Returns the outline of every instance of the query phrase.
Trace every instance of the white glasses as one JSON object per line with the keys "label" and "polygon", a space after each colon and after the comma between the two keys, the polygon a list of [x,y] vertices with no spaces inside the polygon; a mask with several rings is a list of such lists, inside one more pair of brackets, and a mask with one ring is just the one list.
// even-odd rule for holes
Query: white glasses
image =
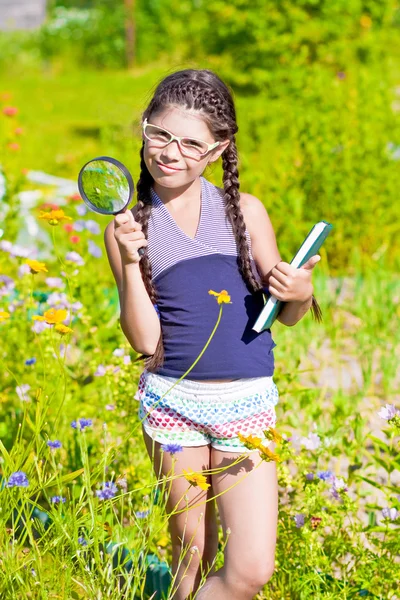
{"label": "white glasses", "polygon": [[162,148],[166,146],[173,141],[176,140],[182,153],[195,157],[201,157],[208,153],[211,150],[217,147],[221,142],[218,141],[212,144],[208,144],[207,142],[193,138],[176,136],[165,129],[148,123],[146,118],[143,123],[143,133],[147,140],[151,141],[151,146]]}

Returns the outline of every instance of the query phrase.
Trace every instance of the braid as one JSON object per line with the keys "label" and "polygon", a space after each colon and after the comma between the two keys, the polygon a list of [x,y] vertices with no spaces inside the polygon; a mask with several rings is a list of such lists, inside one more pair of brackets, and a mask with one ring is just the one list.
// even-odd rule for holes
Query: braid
{"label": "braid", "polygon": [[244,220],[240,205],[239,182],[237,164],[238,160],[235,140],[235,136],[233,136],[229,145],[222,155],[223,169],[224,198],[226,213],[231,223],[235,237],[238,251],[238,263],[239,269],[243,277],[251,292],[255,292],[261,289],[262,285],[256,280],[252,269],[249,249],[246,237],[246,229]]}
{"label": "braid", "polygon": [[[148,223],[152,208],[150,193],[150,189],[153,179],[148,170],[144,160],[144,147],[143,144],[140,152],[141,162],[141,170],[139,179],[137,185],[137,210],[134,219],[142,225],[142,230],[146,238],[148,233]],[[152,303],[156,305],[157,299],[157,293],[152,281],[152,267],[146,251],[139,262],[140,270],[145,287]],[[136,360],[141,360],[145,359],[145,366],[149,371],[153,370],[162,365],[164,357],[164,349],[161,333],[155,353],[150,357],[142,355]]]}

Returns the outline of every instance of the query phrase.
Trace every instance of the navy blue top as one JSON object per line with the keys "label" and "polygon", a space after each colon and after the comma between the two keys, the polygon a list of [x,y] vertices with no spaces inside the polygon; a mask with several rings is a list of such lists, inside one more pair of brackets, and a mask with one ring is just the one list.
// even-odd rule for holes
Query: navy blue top
{"label": "navy blue top", "polygon": [[[253,332],[252,327],[263,306],[262,293],[250,293],[238,269],[236,243],[230,222],[225,213],[222,190],[201,176],[201,212],[199,225],[194,240],[183,232],[157,194],[151,188],[152,206],[148,229],[148,253],[152,268],[152,276],[158,298],[157,304],[163,336],[165,356],[163,365],[154,371],[161,375],[179,378],[186,372],[200,354],[216,323],[220,307],[215,296],[209,295],[209,290],[220,292],[226,289],[230,296],[232,304],[224,304],[221,321],[209,345],[196,365],[186,377],[199,380],[248,378],[274,375],[273,349],[276,345],[272,338],[270,329],[260,333]],[[246,231],[253,271],[256,278],[260,280],[251,252],[250,234]]]}

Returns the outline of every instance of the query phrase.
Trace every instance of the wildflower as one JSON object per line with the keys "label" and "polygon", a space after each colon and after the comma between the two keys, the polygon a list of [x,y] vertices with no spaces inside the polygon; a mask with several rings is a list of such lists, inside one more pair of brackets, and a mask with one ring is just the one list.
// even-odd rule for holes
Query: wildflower
{"label": "wildflower", "polygon": [[296,524],[296,527],[299,528],[303,527],[305,522],[305,515],[301,513],[297,514],[293,517],[293,518]]}
{"label": "wildflower", "polygon": [[372,19],[367,15],[362,15],[360,19],[360,24],[362,28],[369,29],[372,25]]}
{"label": "wildflower", "polygon": [[18,112],[18,108],[13,106],[5,106],[2,111],[5,116],[9,116],[11,117],[15,116]]}
{"label": "wildflower", "polygon": [[59,333],[62,335],[63,335],[74,332],[73,331],[73,329],[63,324],[57,324],[54,329]]}
{"label": "wildflower", "polygon": [[23,134],[24,133],[24,129],[21,127],[17,127],[16,129],[15,127],[14,134],[18,136]]}
{"label": "wildflower", "polygon": [[82,200],[82,199],[79,193],[75,193],[70,195],[67,197],[67,200],[74,202],[81,202]]}
{"label": "wildflower", "polygon": [[18,267],[18,275],[19,277],[23,277],[24,275],[32,273],[30,268],[27,264],[23,264]]}
{"label": "wildflower", "polygon": [[49,329],[51,326],[45,322],[35,321],[31,329],[33,332],[37,334],[42,333],[43,330],[45,329]]}
{"label": "wildflower", "polygon": [[45,311],[43,316],[39,315],[33,315],[32,320],[43,321],[49,324],[56,324],[61,323],[67,318],[68,312],[64,309],[56,309],[52,308],[46,311]]}
{"label": "wildflower", "polygon": [[35,364],[36,362],[36,358],[33,357],[33,358],[28,359],[25,361],[25,365],[29,366]]}
{"label": "wildflower", "polygon": [[48,287],[53,288],[63,288],[65,287],[65,283],[64,282],[61,278],[57,277],[49,277],[45,279],[45,283],[46,283]]}
{"label": "wildflower", "polygon": [[306,474],[306,478],[309,482],[310,481],[314,480],[314,474],[311,472]]}
{"label": "wildflower", "polygon": [[117,348],[112,352],[113,356],[120,357],[124,356],[125,354],[125,349],[121,348]]}
{"label": "wildflower", "polygon": [[48,212],[43,212],[39,215],[39,219],[46,220],[48,221],[50,225],[55,226],[59,224],[62,220],[72,220],[72,218],[66,215],[62,209],[59,209],[55,210],[50,211],[52,212],[46,213]]}
{"label": "wildflower", "polygon": [[94,374],[94,376],[100,377],[98,376],[103,376],[105,375],[107,371],[105,366],[101,364],[99,365],[98,366],[96,371]]}
{"label": "wildflower", "polygon": [[126,492],[128,487],[127,480],[126,478],[119,476],[116,481],[116,484],[122,489]]}
{"label": "wildflower", "polygon": [[397,519],[400,514],[400,513],[397,509],[393,507],[389,509],[388,507],[382,509],[382,514],[385,519],[389,519],[393,521]]}
{"label": "wildflower", "polygon": [[238,436],[241,442],[249,449],[255,449],[259,448],[262,443],[262,439],[252,435],[245,436],[239,432]]}
{"label": "wildflower", "polygon": [[308,450],[314,450],[318,448],[320,446],[321,442],[320,438],[319,438],[318,434],[312,433],[313,432],[309,433],[308,437],[302,437],[301,440],[301,444],[305,446]]}
{"label": "wildflower", "polygon": [[281,460],[278,454],[276,454],[271,451],[266,447],[262,445],[260,445],[258,449],[260,453],[262,459],[268,462],[272,461],[279,462]]}
{"label": "wildflower", "polygon": [[167,452],[173,455],[183,450],[182,446],[179,444],[173,443],[169,443],[167,444],[163,444],[161,447],[161,449],[165,452]]}
{"label": "wildflower", "polygon": [[59,440],[55,440],[53,441],[49,440],[48,439],[47,444],[51,449],[58,449],[62,447],[62,445],[60,441]]}
{"label": "wildflower", "polygon": [[75,235],[71,236],[70,239],[71,243],[79,243],[80,241],[80,237]]}
{"label": "wildflower", "polygon": [[73,227],[72,225],[74,231],[81,232],[85,230],[86,226],[86,221],[82,219],[78,220],[77,220],[73,223]]}
{"label": "wildflower", "polygon": [[88,243],[88,250],[89,254],[96,258],[101,258],[102,256],[102,251],[100,247],[95,244],[92,240],[89,240]]}
{"label": "wildflower", "polygon": [[115,405],[113,404],[106,404],[105,407],[106,410],[111,411],[115,410]]}
{"label": "wildflower", "polygon": [[330,492],[334,498],[339,499],[340,497],[339,491],[344,493],[348,491],[348,488],[347,488],[343,479],[334,477],[332,483],[332,487],[330,488]]}
{"label": "wildflower", "polygon": [[45,264],[41,262],[35,260],[27,259],[25,264],[27,264],[33,274],[40,272],[48,272],[48,271]]}
{"label": "wildflower", "polygon": [[9,318],[10,318],[10,313],[9,313],[5,311],[1,311],[0,309],[0,323],[3,322]]}
{"label": "wildflower", "polygon": [[85,204],[80,204],[75,207],[77,212],[79,216],[84,216],[87,214],[88,210],[88,209]]}
{"label": "wildflower", "polygon": [[264,430],[264,435],[265,435],[267,439],[271,440],[276,443],[280,443],[282,440],[282,436],[278,433],[276,429],[270,427],[266,430]]}
{"label": "wildflower", "polygon": [[68,252],[65,257],[65,260],[76,263],[79,266],[83,266],[85,263],[82,257],[77,252],[73,251],[69,252]]}
{"label": "wildflower", "polygon": [[210,487],[210,484],[206,483],[206,478],[204,475],[183,469],[185,479],[193,486],[195,487],[199,486],[201,489],[206,490]]}
{"label": "wildflower", "polygon": [[25,396],[25,392],[27,392],[32,387],[28,384],[23,384],[21,385],[16,387],[16,391],[21,401],[22,401],[26,400]]}
{"label": "wildflower", "polygon": [[227,303],[231,303],[230,301],[230,297],[227,291],[223,290],[219,293],[212,290],[209,290],[209,294],[217,297],[217,300],[218,304]]}
{"label": "wildflower", "polygon": [[99,499],[104,500],[110,499],[114,497],[118,490],[117,486],[112,482],[103,482],[103,487],[101,490],[97,490],[96,493]]}
{"label": "wildflower", "polygon": [[96,235],[100,234],[101,230],[99,224],[95,221],[91,219],[89,219],[85,221],[85,228],[91,233]]}
{"label": "wildflower", "polygon": [[63,229],[69,233],[73,231],[74,230],[74,226],[72,224],[68,223],[67,223],[63,225]]}
{"label": "wildflower", "polygon": [[29,481],[26,474],[22,471],[17,471],[13,473],[10,476],[6,485],[6,487],[28,487],[29,485]]}
{"label": "wildflower", "polygon": [[78,539],[78,543],[83,546],[89,545],[88,544],[88,543],[84,537],[85,536],[79,536]]}
{"label": "wildflower", "polygon": [[131,359],[130,355],[127,355],[123,357],[123,361],[124,365],[127,365],[131,363]]}
{"label": "wildflower", "polygon": [[381,410],[377,413],[379,417],[388,421],[396,416],[397,414],[400,415],[400,411],[393,405],[389,404],[386,404],[385,407],[381,408]]}
{"label": "wildflower", "polygon": [[78,429],[83,430],[87,427],[92,426],[93,421],[91,420],[93,419],[81,418],[77,419],[79,420],[75,420],[71,422],[71,427],[75,429]]}
{"label": "wildflower", "polygon": [[320,524],[322,520],[322,518],[320,517],[312,516],[311,519],[311,525],[312,529],[316,529]]}
{"label": "wildflower", "polygon": [[51,497],[51,503],[55,504],[64,503],[66,502],[66,498],[61,496],[56,495],[56,496]]}
{"label": "wildflower", "polygon": [[140,519],[147,517],[150,512],[150,510],[145,510],[147,511],[137,511],[135,512],[135,516]]}
{"label": "wildflower", "polygon": [[326,481],[327,480],[332,480],[334,477],[334,475],[332,471],[327,470],[325,471],[318,471],[317,473],[317,477],[322,480]]}
{"label": "wildflower", "polygon": [[8,143],[8,148],[13,151],[17,151],[20,150],[20,144],[16,142],[12,142]]}

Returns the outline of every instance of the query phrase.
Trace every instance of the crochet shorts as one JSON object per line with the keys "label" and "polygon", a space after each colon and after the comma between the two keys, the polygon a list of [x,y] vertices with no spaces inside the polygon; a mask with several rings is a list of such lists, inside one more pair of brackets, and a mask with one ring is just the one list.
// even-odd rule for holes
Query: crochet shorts
{"label": "crochet shorts", "polygon": [[238,438],[238,432],[246,436],[251,434],[262,439],[265,447],[271,443],[264,435],[263,430],[276,425],[275,405],[279,402],[278,390],[272,377],[244,378],[225,383],[200,382],[184,379],[171,389],[178,379],[154,374],[145,369],[140,376],[138,389],[134,397],[139,401],[138,415],[147,434],[156,441],[163,444],[174,443],[189,447],[211,444],[215,449],[244,453],[250,452]]}

